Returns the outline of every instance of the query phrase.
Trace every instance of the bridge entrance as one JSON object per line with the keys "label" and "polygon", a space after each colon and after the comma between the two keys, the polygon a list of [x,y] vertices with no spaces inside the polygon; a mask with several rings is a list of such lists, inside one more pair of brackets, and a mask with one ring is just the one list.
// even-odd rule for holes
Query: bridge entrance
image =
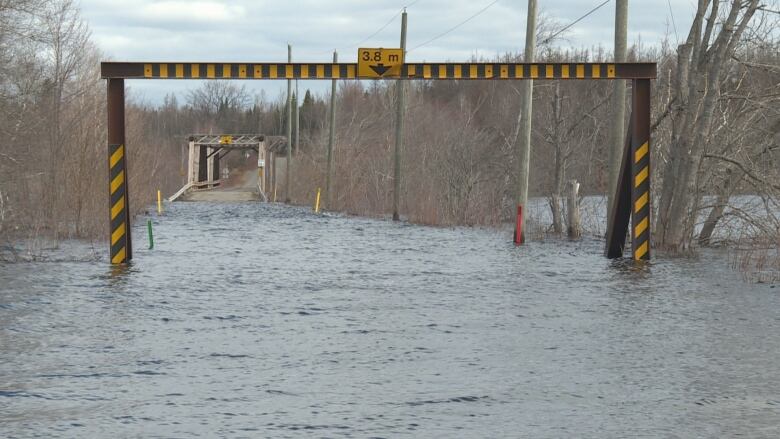
{"label": "bridge entrance", "polygon": [[267,136],[256,134],[195,134],[187,137],[188,145],[187,180],[182,188],[169,198],[169,202],[184,199],[192,192],[219,188],[228,177],[228,168],[221,166],[224,158],[232,151],[254,151],[257,157],[257,168],[253,180],[255,184],[252,192],[264,201],[270,201],[275,190],[276,176],[276,158],[286,156],[285,150],[279,146],[286,142],[285,136]]}
{"label": "bridge entrance", "polygon": [[[125,152],[125,79],[239,79],[246,80],[313,79],[354,80],[358,79],[433,80],[632,80],[631,113],[617,188],[610,188],[615,194],[612,211],[608,213],[607,239],[605,253],[608,258],[623,257],[626,233],[631,234],[633,260],[650,260],[651,201],[650,192],[651,175],[650,170],[650,98],[651,80],[656,77],[656,63],[407,63],[391,58],[392,53],[381,52],[375,65],[367,65],[368,69],[358,63],[178,63],[101,62],[101,77],[107,80],[109,181],[110,259],[112,264],[122,264],[132,259],[132,246]],[[209,179],[208,152],[205,153],[206,185],[219,183]],[[203,153],[198,150],[198,185],[201,181],[201,160]],[[205,148],[218,149],[220,144],[205,143]]]}

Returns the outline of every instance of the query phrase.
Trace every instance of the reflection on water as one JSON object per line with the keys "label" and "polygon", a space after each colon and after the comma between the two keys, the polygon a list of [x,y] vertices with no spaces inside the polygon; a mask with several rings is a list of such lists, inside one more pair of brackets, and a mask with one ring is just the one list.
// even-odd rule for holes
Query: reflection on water
{"label": "reflection on water", "polygon": [[[136,247],[134,264],[122,269],[110,268],[106,261],[0,265],[0,436],[91,437],[306,437],[689,437],[780,437],[780,297],[770,285],[745,285],[713,254],[694,260],[657,260],[645,266],[603,259],[601,241],[535,243],[515,249],[505,233],[474,229],[435,229],[366,219],[315,215],[299,209],[249,203],[226,205],[176,204],[155,223],[155,251]],[[139,227],[134,236],[141,243],[144,231]]]}

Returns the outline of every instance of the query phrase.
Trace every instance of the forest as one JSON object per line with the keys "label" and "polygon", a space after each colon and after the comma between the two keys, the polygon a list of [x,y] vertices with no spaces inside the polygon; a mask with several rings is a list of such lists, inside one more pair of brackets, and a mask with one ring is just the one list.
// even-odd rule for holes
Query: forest
{"label": "forest", "polygon": [[[751,252],[740,263],[757,263],[780,249],[780,15],[772,2],[699,0],[692,25],[680,45],[666,40],[633,44],[627,60],[657,62],[658,76],[652,86],[653,246],[667,254],[690,255],[702,246],[723,245]],[[105,81],[100,78],[99,62],[111,58],[96,47],[75,1],[1,0],[0,11],[0,246],[21,258],[19,241],[28,256],[64,239],[100,240],[106,236],[106,120]],[[407,82],[401,189],[401,214],[411,222],[439,226],[495,226],[510,222],[515,208],[520,104],[517,81],[411,81]],[[166,195],[178,190],[184,179],[185,137],[192,132],[286,134],[286,97],[250,93],[242,83],[212,81],[181,95],[169,94],[161,105],[150,104],[129,93],[127,120],[129,182],[135,214],[149,208],[159,187]],[[563,202],[568,181],[579,182],[584,217],[606,215],[606,201],[596,205],[599,212],[585,210],[585,199],[603,199],[609,191],[608,160],[615,87],[607,81],[536,81],[533,88],[531,195],[552,211],[535,221],[539,237],[562,235],[566,228]],[[392,209],[395,86],[391,81],[340,81],[335,106],[334,181],[328,210],[384,218]],[[292,100],[299,113],[299,137],[293,140],[293,181],[289,190],[292,204],[310,204],[317,187],[324,187],[330,106],[330,94],[312,92],[300,81],[301,95]],[[604,62],[613,59],[607,48],[567,48],[560,40],[539,38],[536,62]],[[585,234],[603,238],[605,224],[584,218]],[[523,62],[521,53],[508,53],[498,58],[477,61]],[[549,34],[549,24],[538,29]]]}

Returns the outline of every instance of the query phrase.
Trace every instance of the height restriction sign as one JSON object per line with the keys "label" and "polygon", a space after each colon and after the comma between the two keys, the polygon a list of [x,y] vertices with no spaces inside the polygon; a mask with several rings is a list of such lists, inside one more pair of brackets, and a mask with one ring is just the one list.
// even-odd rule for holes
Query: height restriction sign
{"label": "height restriction sign", "polygon": [[358,78],[395,78],[400,77],[401,71],[401,67],[404,62],[404,56],[403,49],[397,48],[390,49],[380,48],[360,48],[358,51]]}

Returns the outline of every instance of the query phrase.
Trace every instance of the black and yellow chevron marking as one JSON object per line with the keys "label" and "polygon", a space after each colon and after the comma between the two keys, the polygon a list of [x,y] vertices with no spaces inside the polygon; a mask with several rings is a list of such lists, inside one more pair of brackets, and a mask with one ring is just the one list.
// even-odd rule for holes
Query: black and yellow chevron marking
{"label": "black and yellow chevron marking", "polygon": [[[402,65],[401,77],[407,79],[614,79],[616,75],[615,64],[526,64],[452,63],[418,63]],[[231,63],[213,64],[182,63],[178,64],[164,63],[145,63],[144,68],[144,78],[210,79],[357,79],[357,64],[319,64],[297,63],[273,64],[235,64]]]}
{"label": "black and yellow chevron marking", "polygon": [[322,64],[296,63],[264,63],[260,64],[252,63],[207,63],[203,64],[195,63],[144,63],[143,68],[143,78],[173,79],[357,79],[356,70],[357,64],[340,64],[326,63]]}
{"label": "black and yellow chevron marking", "polygon": [[127,207],[127,199],[125,155],[125,150],[124,145],[109,145],[109,188],[110,230],[110,259],[112,264],[119,264],[127,262],[128,256],[129,225]]}
{"label": "black and yellow chevron marking", "polygon": [[634,149],[632,156],[632,243],[634,260],[650,260],[650,254],[650,158],[649,141],[645,141],[639,147]]}
{"label": "black and yellow chevron marking", "polygon": [[[400,79],[446,79],[455,80],[478,79],[617,79],[656,78],[656,65],[652,63],[437,63],[408,63],[401,66]],[[356,63],[138,63],[104,62],[101,66],[102,78],[188,79],[358,79]],[[387,75],[387,79],[396,79]]]}
{"label": "black and yellow chevron marking", "polygon": [[616,79],[616,69],[615,64],[531,64],[469,63],[412,63],[402,66],[401,77],[408,79]]}

